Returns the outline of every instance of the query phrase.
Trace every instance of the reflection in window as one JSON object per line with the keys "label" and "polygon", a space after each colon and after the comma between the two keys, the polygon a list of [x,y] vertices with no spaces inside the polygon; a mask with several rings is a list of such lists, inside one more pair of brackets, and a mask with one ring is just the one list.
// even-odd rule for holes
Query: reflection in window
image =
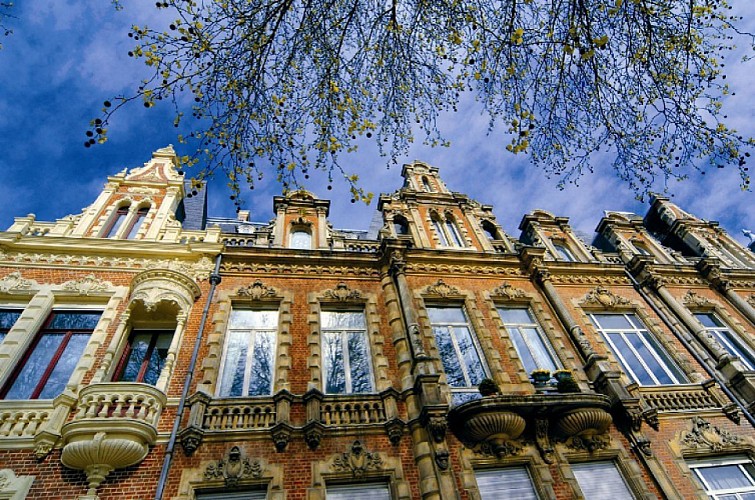
{"label": "reflection in window", "polygon": [[20,316],[22,310],[14,309],[0,309],[0,343],[1,343],[11,328],[12,328],[16,321]]}
{"label": "reflection in window", "polygon": [[645,256],[652,256],[650,252],[647,248],[643,243],[633,242],[632,244],[638,253]]}
{"label": "reflection in window", "polygon": [[121,364],[117,370],[115,380],[126,382],[137,382],[155,385],[164,366],[174,331],[154,331],[134,330],[124,352]]}
{"label": "reflection in window", "polygon": [[627,485],[615,463],[611,461],[600,461],[572,464],[571,467],[574,475],[585,499],[633,500],[634,496]]}
{"label": "reflection in window", "polygon": [[278,312],[271,310],[233,310],[230,318],[225,349],[219,396],[224,397],[259,396],[272,394],[277,331],[278,327]]}
{"label": "reflection in window", "polygon": [[537,500],[538,497],[536,493],[529,473],[525,467],[508,467],[503,469],[485,470],[474,471],[480,496],[482,500],[495,500],[503,498],[508,498],[520,500]]}
{"label": "reflection in window", "polygon": [[554,241],[553,245],[560,259],[567,262],[575,262],[576,260],[574,256],[568,248],[564,244],[560,243],[555,243]]}
{"label": "reflection in window", "polygon": [[548,342],[541,328],[533,318],[528,308],[508,308],[500,307],[498,311],[527,373],[531,373],[534,369],[545,369],[552,371],[557,369],[555,357],[548,346]]}
{"label": "reflection in window", "polygon": [[628,314],[591,314],[590,316],[594,324],[607,341],[613,353],[618,359],[627,375],[642,386],[683,383],[687,380],[668,354],[658,343],[635,314]]}
{"label": "reflection in window", "polygon": [[291,232],[290,239],[290,248],[297,249],[312,249],[312,237],[310,231],[298,229]]}
{"label": "reflection in window", "polygon": [[132,222],[128,234],[126,235],[126,239],[134,239],[138,233],[144,219],[149,211],[149,206],[138,209]]}
{"label": "reflection in window", "polygon": [[3,399],[51,399],[62,393],[78,362],[100,317],[101,312],[83,311],[54,311],[36,337],[25,357],[11,376],[9,384],[5,388],[2,395]]}
{"label": "reflection in window", "polygon": [[[468,320],[462,307],[429,307],[427,311],[429,316],[436,343],[447,379],[448,384],[454,392],[467,393],[475,393],[471,389],[477,386],[486,376],[486,372]],[[454,400],[459,403],[464,399],[463,395]]]}
{"label": "reflection in window", "polygon": [[361,484],[327,485],[326,500],[391,500],[391,495],[388,483],[363,483]]}
{"label": "reflection in window", "polygon": [[332,394],[355,393],[367,393],[373,391],[373,380],[364,313],[360,311],[321,311],[321,327],[324,388],[326,393]]}
{"label": "reflection in window", "polygon": [[127,217],[129,212],[129,205],[125,205],[118,208],[107,229],[104,233],[104,237],[109,238],[115,238],[120,228],[123,224]]}
{"label": "reflection in window", "polygon": [[750,349],[746,347],[742,341],[726,326],[721,322],[717,316],[711,313],[697,313],[695,316],[705,328],[706,332],[713,336],[726,351],[733,356],[738,357],[748,370],[755,370],[755,356]]}
{"label": "reflection in window", "polygon": [[446,227],[449,234],[449,238],[453,246],[457,247],[461,247],[465,246],[462,241],[462,239],[457,226],[455,222],[451,217],[447,216],[446,221]]}
{"label": "reflection in window", "polygon": [[692,460],[687,462],[694,475],[711,499],[722,500],[751,500],[755,498],[755,464],[745,456],[728,457]]}
{"label": "reflection in window", "polygon": [[435,214],[432,219],[433,226],[438,237],[441,246],[449,246],[449,241],[443,228],[441,221],[440,221]]}

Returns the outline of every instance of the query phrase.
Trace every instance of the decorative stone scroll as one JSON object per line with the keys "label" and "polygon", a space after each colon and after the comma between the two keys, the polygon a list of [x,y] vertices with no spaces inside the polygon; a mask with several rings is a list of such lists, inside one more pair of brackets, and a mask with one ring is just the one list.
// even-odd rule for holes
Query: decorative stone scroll
{"label": "decorative stone scroll", "polygon": [[699,417],[696,416],[692,418],[692,426],[691,430],[683,433],[680,440],[681,444],[689,450],[719,452],[731,448],[735,448],[744,443],[742,439],[726,430],[722,429]]}
{"label": "decorative stone scroll", "polygon": [[362,300],[363,296],[362,292],[358,290],[349,288],[345,283],[341,282],[333,289],[326,290],[321,297],[326,300],[335,300],[340,302],[344,302],[352,300]]}
{"label": "decorative stone scroll", "polygon": [[491,291],[491,297],[506,301],[525,300],[529,299],[529,295],[523,290],[508,283],[503,283],[503,284]]}
{"label": "decorative stone scroll", "polygon": [[682,303],[686,306],[699,307],[703,307],[710,306],[711,304],[710,300],[703,296],[698,295],[695,291],[689,290],[682,299]]}
{"label": "decorative stone scroll", "polygon": [[238,296],[252,299],[253,300],[261,300],[267,298],[275,298],[279,296],[278,292],[275,288],[266,286],[261,280],[256,280],[255,282],[245,287],[240,287],[236,292]]}
{"label": "decorative stone scroll", "polygon": [[73,292],[87,296],[93,293],[97,293],[106,292],[113,289],[113,284],[109,282],[100,280],[95,275],[91,274],[82,278],[65,282],[62,286],[64,290]]}
{"label": "decorative stone scroll", "polygon": [[0,293],[6,293],[30,291],[31,290],[38,287],[38,283],[33,280],[24,279],[19,272],[13,272],[0,279]]}
{"label": "decorative stone scroll", "polygon": [[240,480],[249,479],[258,479],[262,477],[263,468],[259,460],[252,460],[242,456],[242,452],[238,446],[233,446],[222,459],[209,463],[205,469],[203,477],[207,480],[223,479],[226,487],[233,487],[237,485]]}
{"label": "decorative stone scroll", "polygon": [[132,281],[132,301],[141,300],[148,311],[156,309],[159,303],[165,301],[175,303],[181,311],[188,313],[194,302],[200,296],[201,291],[193,279],[183,273],[166,269],[155,269],[145,271],[137,275]]}
{"label": "decorative stone scroll", "polygon": [[366,472],[370,470],[380,470],[383,466],[383,462],[378,453],[366,451],[360,440],[355,440],[348,451],[337,456],[333,460],[332,465],[332,469],[336,471],[350,471],[355,479],[360,479],[364,477]]}
{"label": "decorative stone scroll", "polygon": [[622,306],[630,306],[630,300],[624,297],[619,296],[605,288],[599,286],[587,293],[580,303],[583,306],[596,306],[607,309],[613,309]]}
{"label": "decorative stone scroll", "polygon": [[457,287],[446,284],[442,279],[439,279],[434,285],[430,285],[425,288],[422,295],[433,295],[443,297],[454,296],[458,296],[462,295],[460,291]]}

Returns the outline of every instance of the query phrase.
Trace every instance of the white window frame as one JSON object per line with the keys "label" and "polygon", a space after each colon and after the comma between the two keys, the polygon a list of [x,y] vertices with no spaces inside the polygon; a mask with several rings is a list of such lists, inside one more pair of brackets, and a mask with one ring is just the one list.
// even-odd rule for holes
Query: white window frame
{"label": "white window frame", "polygon": [[[743,464],[748,464],[753,465],[753,461],[745,455],[688,460],[687,465],[696,479],[702,486],[711,499],[717,500],[723,496],[729,498],[732,494],[738,499],[742,498],[740,493],[755,493],[755,474],[751,471],[747,471]],[[744,488],[732,488],[717,490],[713,489],[712,487],[699,471],[706,468],[724,467],[722,466],[737,466],[745,479],[750,480],[751,486]]]}
{"label": "white window frame", "polygon": [[[525,370],[529,373],[535,369],[547,369],[553,371],[562,367],[559,359],[556,355],[549,340],[534,315],[530,307],[525,305],[515,306],[509,306],[497,305],[496,308],[511,341]],[[544,364],[536,357],[537,351],[532,349],[532,342],[530,338],[522,333],[522,328],[527,328],[536,330],[537,336],[541,344],[543,349],[548,356],[549,364]],[[528,323],[507,323],[504,314],[501,313],[502,310],[516,310],[524,310],[532,321]],[[530,357],[535,361],[536,366],[532,368],[525,366],[524,360],[512,333],[512,328],[516,328],[519,336],[529,352]]]}
{"label": "white window frame", "polygon": [[[663,349],[663,347],[646,327],[637,314],[633,312],[619,313],[604,313],[590,313],[589,315],[595,327],[605,340],[620,363],[625,373],[634,381],[641,385],[646,385],[656,386],[661,385],[682,384],[687,382],[681,369],[676,366],[668,353],[664,352],[667,359],[666,361],[657,349]],[[642,383],[637,375],[626,360],[625,356],[622,352],[614,343],[610,337],[614,334],[619,334],[624,339],[625,343],[653,381],[652,385]],[[636,335],[653,358],[661,367],[665,375],[671,379],[671,384],[662,383],[644,359],[628,339],[628,335]],[[602,316],[623,316],[631,326],[626,328],[606,328],[602,327],[598,318]],[[643,328],[637,327],[634,323],[643,325]],[[647,337],[652,337],[652,344],[648,341]],[[635,322],[629,318],[635,318]],[[670,362],[671,367],[667,366]]]}
{"label": "white window frame", "polygon": [[[330,394],[369,394],[375,392],[375,379],[372,360],[372,351],[369,340],[366,312],[364,309],[356,310],[343,309],[339,310],[330,309],[326,309],[321,312],[321,335],[338,335],[342,348],[343,364],[342,368],[344,372],[345,388],[344,392],[331,393],[327,392],[327,374],[330,368],[327,357],[323,352],[322,359],[323,363],[322,370],[322,378],[323,392]],[[362,337],[367,355],[366,364],[369,371],[368,376],[370,383],[370,390],[365,392],[354,393],[351,374],[351,369],[350,354],[348,350],[348,337],[350,333],[357,333]],[[322,325],[322,313],[358,313],[362,314],[364,325],[364,329],[348,328],[327,328]]]}
{"label": "white window frame", "polygon": [[[730,355],[735,356],[744,364],[747,369],[751,371],[755,370],[755,355],[752,351],[739,337],[735,332],[724,323],[718,315],[713,312],[694,312],[694,316],[701,324],[706,331],[715,338],[718,342]],[[707,326],[700,320],[699,316],[708,316],[712,322],[720,326],[714,327]]]}
{"label": "white window frame", "polygon": [[[278,336],[280,316],[278,309],[256,308],[234,308],[230,313],[226,337],[224,344],[222,363],[219,371],[220,375],[217,392],[218,397],[227,397],[231,398],[240,397],[263,397],[274,392]],[[254,355],[254,348],[257,337],[260,332],[273,332],[273,352],[270,377],[271,385],[269,393],[249,396],[249,385],[252,369],[255,362]],[[235,332],[239,332],[240,335],[247,334],[246,338],[248,342],[242,387],[242,393],[238,395],[223,395],[224,387],[225,370],[227,369],[228,351],[230,343],[230,337]],[[233,327],[233,316],[235,312],[244,312],[242,311],[263,312],[275,312],[277,321],[274,328],[252,327]]]}

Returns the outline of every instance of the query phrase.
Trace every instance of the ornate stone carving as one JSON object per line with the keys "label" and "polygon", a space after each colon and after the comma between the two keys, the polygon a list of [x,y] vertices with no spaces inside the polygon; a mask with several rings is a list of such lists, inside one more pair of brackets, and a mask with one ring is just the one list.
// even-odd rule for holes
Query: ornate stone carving
{"label": "ornate stone carving", "polygon": [[447,419],[443,416],[429,416],[427,420],[426,426],[434,441],[439,443],[445,439],[445,435],[447,430]]}
{"label": "ornate stone carving", "polygon": [[37,286],[37,282],[35,281],[22,278],[20,272],[13,272],[0,279],[0,293],[7,293],[17,291],[27,291]]}
{"label": "ornate stone carving", "polygon": [[515,287],[508,283],[503,283],[503,284],[491,291],[491,296],[498,298],[502,300],[510,301],[515,300],[520,300],[529,298],[528,294],[524,290]]}
{"label": "ornate stone carving", "polygon": [[742,443],[741,438],[725,430],[713,425],[700,417],[692,417],[692,426],[691,430],[683,433],[680,441],[686,447],[697,450],[702,449],[707,449],[714,452],[718,452],[730,447],[734,447]]}
{"label": "ornate stone carving", "polygon": [[364,447],[360,441],[356,439],[348,451],[339,455],[333,459],[332,468],[337,471],[350,471],[355,479],[359,479],[363,478],[366,472],[372,469],[377,470],[383,466],[383,462],[378,453],[365,451]]}
{"label": "ornate stone carving", "polygon": [[523,449],[522,445],[517,441],[507,441],[495,446],[489,442],[482,442],[474,449],[475,453],[497,458],[503,458],[518,455]]}
{"label": "ornate stone carving", "polygon": [[622,275],[613,276],[599,275],[553,275],[550,280],[555,284],[573,284],[596,285],[625,285],[629,283],[626,277]]}
{"label": "ornate stone carving", "polygon": [[548,434],[549,422],[548,418],[537,418],[535,421],[535,429],[536,443],[537,447],[540,452],[544,462],[550,464],[554,463],[554,449],[552,448]]}
{"label": "ornate stone carving", "polygon": [[271,435],[277,452],[284,452],[292,436],[293,430],[291,426],[282,422],[275,425],[271,430]]}
{"label": "ornate stone carving", "polygon": [[253,300],[260,300],[266,298],[274,298],[278,296],[278,292],[275,288],[266,286],[261,280],[256,280],[255,282],[245,287],[240,287],[236,292],[238,296],[247,297]]}
{"label": "ornate stone carving", "polygon": [[345,283],[341,282],[333,289],[326,290],[323,294],[324,299],[329,299],[336,300],[340,302],[343,302],[351,300],[361,300],[363,297],[362,293],[358,290],[350,289]]}
{"label": "ornate stone carving", "polygon": [[403,434],[404,422],[397,418],[389,420],[384,424],[385,429],[390,441],[394,446],[398,445],[400,441]]}
{"label": "ornate stone carving", "polygon": [[610,309],[622,306],[627,306],[630,304],[630,300],[624,297],[618,296],[611,291],[603,287],[599,286],[587,293],[581,302],[581,305],[586,306],[598,306],[602,308]]}
{"label": "ornate stone carving", "polygon": [[105,292],[113,288],[113,284],[109,282],[100,280],[95,275],[91,274],[82,278],[65,282],[62,286],[64,290],[75,292],[81,295],[85,295],[86,296],[92,293]]}
{"label": "ornate stone carving", "polygon": [[304,429],[304,437],[307,444],[310,449],[314,450],[318,448],[321,442],[324,435],[324,426],[321,422],[317,421],[312,421],[307,424]]}
{"label": "ornate stone carving", "polygon": [[437,450],[435,453],[435,461],[438,466],[441,470],[447,470],[449,466],[449,452],[446,450]]}
{"label": "ornate stone carving", "polygon": [[651,441],[647,438],[643,436],[640,436],[635,439],[634,447],[647,457],[652,457]]}
{"label": "ornate stone carving", "polygon": [[399,250],[394,250],[390,256],[390,260],[389,269],[391,273],[395,275],[404,273],[406,269],[406,261],[403,253]]}
{"label": "ornate stone carving", "polygon": [[132,281],[132,301],[140,300],[148,311],[154,311],[160,302],[170,302],[175,303],[181,311],[187,313],[201,292],[195,281],[188,276],[179,272],[163,269],[153,269],[138,274]]}
{"label": "ornate stone carving", "polygon": [[686,306],[699,307],[711,306],[711,303],[706,297],[698,295],[695,291],[689,290],[682,299],[682,303]]}
{"label": "ornate stone carving", "polygon": [[573,450],[582,451],[586,451],[590,454],[596,450],[604,449],[610,445],[610,436],[606,434],[600,435],[580,435],[567,438],[565,445]]}
{"label": "ornate stone carving", "polygon": [[748,297],[747,301],[752,307],[755,307],[755,294],[750,294],[749,299]]}
{"label": "ornate stone carving", "polygon": [[436,295],[442,297],[455,296],[462,295],[458,288],[451,286],[447,284],[440,278],[434,285],[430,285],[425,288],[423,294],[430,295]]}
{"label": "ornate stone carving", "polygon": [[242,452],[238,446],[233,446],[228,452],[225,458],[209,463],[204,472],[204,476],[206,480],[223,479],[226,486],[233,487],[237,485],[240,480],[249,479],[257,479],[262,476],[263,468],[259,460],[252,460],[242,456]]}

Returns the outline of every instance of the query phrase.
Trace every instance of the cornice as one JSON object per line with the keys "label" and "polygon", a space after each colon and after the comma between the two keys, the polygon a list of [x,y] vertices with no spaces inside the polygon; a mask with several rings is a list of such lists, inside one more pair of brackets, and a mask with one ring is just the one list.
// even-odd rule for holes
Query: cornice
{"label": "cornice", "polygon": [[196,242],[188,243],[142,240],[128,240],[101,238],[84,238],[53,236],[48,235],[38,237],[22,236],[15,233],[0,233],[0,252],[7,250],[30,254],[36,252],[43,253],[78,254],[99,254],[126,255],[130,254],[141,255],[148,254],[174,257],[191,256],[200,253],[209,253],[216,254],[221,252],[223,248],[222,243],[214,243]]}

